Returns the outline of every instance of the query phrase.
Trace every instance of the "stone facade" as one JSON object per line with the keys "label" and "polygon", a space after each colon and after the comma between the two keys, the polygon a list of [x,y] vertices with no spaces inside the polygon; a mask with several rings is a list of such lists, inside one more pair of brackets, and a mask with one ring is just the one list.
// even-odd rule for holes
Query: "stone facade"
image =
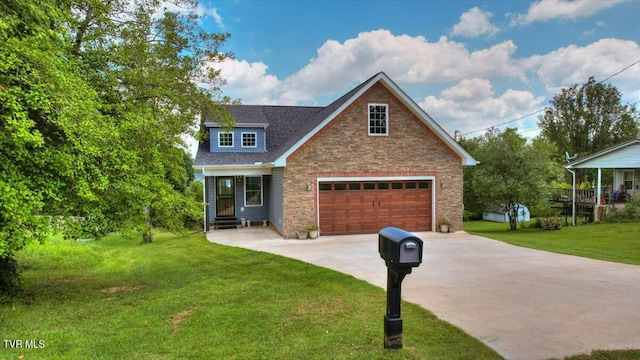
{"label": "stone facade", "polygon": [[[317,222],[317,178],[322,177],[368,177],[433,176],[435,191],[435,213],[431,216],[437,221],[442,218],[447,218],[455,229],[461,229],[463,207],[462,200],[463,178],[461,159],[406,107],[381,83],[376,83],[327,125],[287,158],[287,165],[284,171],[283,188],[284,238],[295,238],[297,232]],[[368,136],[368,103],[388,104],[388,136]],[[312,190],[306,190],[309,183]]]}

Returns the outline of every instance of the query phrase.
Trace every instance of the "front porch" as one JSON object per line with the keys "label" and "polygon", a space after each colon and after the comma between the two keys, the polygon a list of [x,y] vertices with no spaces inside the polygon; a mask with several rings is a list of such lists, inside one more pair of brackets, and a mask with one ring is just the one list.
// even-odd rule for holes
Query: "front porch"
{"label": "front porch", "polygon": [[271,223],[269,209],[270,209],[271,175],[223,175],[204,176],[204,183],[203,196],[205,200],[204,212],[205,220],[205,231],[267,226]]}
{"label": "front porch", "polygon": [[571,216],[581,218],[588,222],[596,222],[607,217],[610,212],[619,210],[624,208],[626,203],[636,194],[631,192],[627,193],[625,197],[619,197],[613,196],[614,193],[610,191],[611,186],[601,188],[599,202],[596,193],[596,188],[575,190],[575,214],[573,208],[573,189],[553,189],[550,198],[553,208],[560,211],[561,215],[565,216],[565,219]]}

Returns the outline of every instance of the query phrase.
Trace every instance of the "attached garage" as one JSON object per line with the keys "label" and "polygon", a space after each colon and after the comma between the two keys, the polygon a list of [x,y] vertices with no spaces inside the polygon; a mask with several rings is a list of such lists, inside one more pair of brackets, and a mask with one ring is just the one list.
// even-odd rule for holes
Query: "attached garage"
{"label": "attached garage", "polygon": [[432,180],[391,180],[387,181],[331,181],[319,182],[319,228],[322,235],[375,233],[387,226],[394,226],[410,231],[430,231],[432,227]]}

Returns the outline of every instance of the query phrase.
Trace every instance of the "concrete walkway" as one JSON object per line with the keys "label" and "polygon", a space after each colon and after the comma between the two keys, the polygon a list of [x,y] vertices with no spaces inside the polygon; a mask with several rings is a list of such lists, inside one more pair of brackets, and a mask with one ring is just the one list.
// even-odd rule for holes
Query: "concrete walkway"
{"label": "concrete walkway", "polygon": [[[424,241],[423,264],[404,279],[402,290],[403,299],[429,309],[441,319],[457,326],[482,341],[508,359],[536,359],[561,358],[598,349],[640,349],[640,267],[539,251],[513,246],[497,241],[460,232],[449,234],[424,232],[414,234]],[[377,251],[377,235],[327,236],[314,240],[285,240],[266,227],[212,231],[206,235],[211,242],[281,255],[349,274],[386,289],[386,268]]]}

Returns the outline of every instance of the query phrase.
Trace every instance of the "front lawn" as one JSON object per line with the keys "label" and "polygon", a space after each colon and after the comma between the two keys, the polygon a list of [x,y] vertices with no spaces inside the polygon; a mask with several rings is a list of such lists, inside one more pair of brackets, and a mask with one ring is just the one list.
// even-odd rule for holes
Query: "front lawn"
{"label": "front lawn", "polygon": [[485,221],[469,221],[464,223],[463,228],[466,232],[502,241],[510,244],[554,252],[610,261],[640,265],[640,222],[612,223],[594,223],[585,225],[564,227],[560,230],[550,231],[543,231],[537,228],[527,228],[510,231],[508,223],[500,223]]}
{"label": "front lawn", "polygon": [[404,348],[400,350],[383,350],[383,320],[386,298],[384,290],[350,276],[287,258],[209,243],[202,234],[184,237],[158,232],[153,243],[141,245],[138,238],[112,236],[98,241],[78,242],[51,239],[44,245],[30,245],[19,254],[25,290],[20,299],[0,306],[0,326],[4,342],[0,358],[55,359],[347,359],[500,359],[499,355],[479,341],[455,327],[438,319],[428,311],[409,303],[403,303]]}

